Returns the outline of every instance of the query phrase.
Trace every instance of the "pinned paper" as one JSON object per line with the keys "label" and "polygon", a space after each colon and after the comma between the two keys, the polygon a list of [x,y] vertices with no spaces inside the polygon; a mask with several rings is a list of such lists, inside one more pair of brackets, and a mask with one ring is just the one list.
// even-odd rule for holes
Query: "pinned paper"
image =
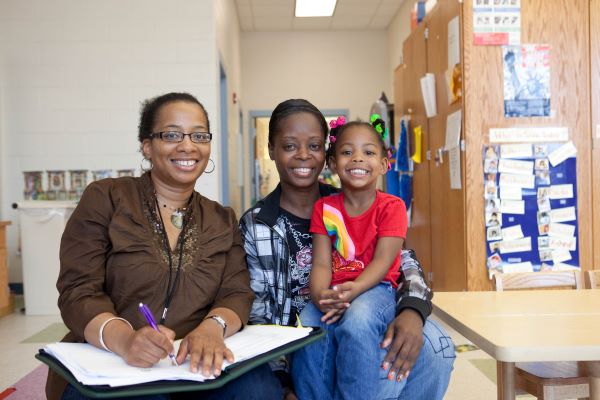
{"label": "pinned paper", "polygon": [[576,251],[577,247],[577,238],[573,237],[551,236],[553,237],[549,237],[549,247],[553,249],[565,249],[571,251]]}
{"label": "pinned paper", "polygon": [[414,149],[415,149],[414,153],[411,158],[415,163],[421,163],[422,161],[422,128],[419,124],[419,126],[417,126],[413,129],[414,135]]}
{"label": "pinned paper", "polygon": [[522,200],[501,200],[501,212],[504,214],[517,214],[521,215],[525,214],[525,202]]}
{"label": "pinned paper", "polygon": [[522,191],[521,187],[505,186],[501,188],[500,189],[500,197],[501,199],[512,200],[521,200],[522,198]]}
{"label": "pinned paper", "polygon": [[501,158],[532,158],[532,144],[506,144],[501,146]]}
{"label": "pinned paper", "polygon": [[500,244],[500,250],[502,254],[508,253],[523,252],[527,252],[531,251],[531,237],[527,237],[523,238],[509,241],[502,241]]}
{"label": "pinned paper", "polygon": [[535,185],[535,175],[503,174],[500,174],[500,178],[499,183],[500,187],[508,186],[526,188],[533,189]]}
{"label": "pinned paper", "polygon": [[460,140],[461,127],[462,115],[461,110],[459,110],[447,116],[446,125],[445,147],[446,151],[459,146]]}
{"label": "pinned paper", "polygon": [[421,90],[426,112],[428,119],[437,115],[436,97],[435,84],[435,75],[432,73],[428,73],[420,79]]}
{"label": "pinned paper", "polygon": [[461,189],[461,174],[460,151],[460,147],[455,147],[450,149],[448,153],[449,159],[450,186],[451,189]]}
{"label": "pinned paper", "polygon": [[501,230],[501,235],[503,240],[508,240],[508,241],[517,239],[525,237],[524,236],[522,230],[521,225],[513,225],[515,226],[508,227]]}
{"label": "pinned paper", "polygon": [[569,141],[548,155],[548,159],[553,167],[561,163],[567,159],[576,155],[577,151],[572,141]]}
{"label": "pinned paper", "polygon": [[576,216],[575,207],[571,206],[571,207],[560,208],[558,209],[554,209],[550,211],[550,220],[554,223],[559,222],[563,222],[572,221],[576,220]]}
{"label": "pinned paper", "polygon": [[506,159],[502,159],[499,161],[498,172],[503,173],[507,173],[525,175],[533,175],[533,170],[534,162],[530,161],[525,161]]}
{"label": "pinned paper", "polygon": [[505,263],[502,265],[502,269],[504,273],[530,272],[533,272],[533,268],[532,263],[528,261],[529,262],[511,263]]}
{"label": "pinned paper", "polygon": [[575,233],[575,227],[574,225],[559,223],[551,223],[549,227],[548,235],[551,236],[572,237]]}
{"label": "pinned paper", "polygon": [[552,259],[554,263],[559,263],[571,260],[571,255],[569,251],[570,250],[562,249],[552,250]]}
{"label": "pinned paper", "polygon": [[548,191],[548,195],[549,199],[569,199],[574,197],[573,188],[573,184],[565,184],[561,185],[553,185],[549,187]]}
{"label": "pinned paper", "polygon": [[502,143],[543,142],[563,142],[569,140],[569,135],[568,128],[564,127],[525,127],[521,128],[492,128],[489,132],[489,139],[491,143]]}

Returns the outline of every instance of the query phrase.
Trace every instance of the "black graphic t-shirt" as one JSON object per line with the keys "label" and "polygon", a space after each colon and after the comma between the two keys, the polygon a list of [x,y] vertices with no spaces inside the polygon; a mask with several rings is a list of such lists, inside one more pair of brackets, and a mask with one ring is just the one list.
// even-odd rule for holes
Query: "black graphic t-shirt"
{"label": "black graphic t-shirt", "polygon": [[310,224],[310,219],[300,218],[280,208],[280,212],[286,227],[287,241],[290,249],[289,264],[289,272],[291,279],[291,300],[290,325],[296,325],[296,317],[310,301],[309,276],[312,265],[312,236],[309,232]]}

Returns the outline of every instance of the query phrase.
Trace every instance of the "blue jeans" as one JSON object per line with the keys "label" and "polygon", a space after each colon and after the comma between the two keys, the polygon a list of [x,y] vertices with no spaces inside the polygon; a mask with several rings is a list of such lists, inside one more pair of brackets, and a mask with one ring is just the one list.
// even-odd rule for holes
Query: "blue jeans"
{"label": "blue jeans", "polygon": [[381,367],[382,361],[386,351],[379,346],[388,325],[395,318],[395,291],[389,283],[381,283],[354,299],[339,321],[328,326],[320,321],[322,314],[313,303],[308,304],[300,314],[301,323],[306,326],[319,326],[326,331],[326,337],[297,351],[294,355],[292,365],[292,375],[297,397],[302,400],[351,399],[377,399],[379,392],[379,386],[375,384],[385,372]]}
{"label": "blue jeans", "polygon": [[[283,390],[279,382],[273,373],[272,373],[268,364],[264,364],[255,368],[220,388],[211,390],[190,392],[183,392],[171,394],[153,395],[129,397],[123,398],[129,400],[174,400],[187,399],[220,400],[224,399],[235,400],[279,400],[283,398]],[[61,400],[86,400],[90,399],[77,391],[73,386],[69,384],[66,389]]]}
{"label": "blue jeans", "polygon": [[427,319],[423,329],[423,346],[407,380],[399,382],[387,380],[387,376],[380,377],[380,391],[379,400],[442,400],[447,389],[456,356],[453,342],[447,333],[433,320]]}

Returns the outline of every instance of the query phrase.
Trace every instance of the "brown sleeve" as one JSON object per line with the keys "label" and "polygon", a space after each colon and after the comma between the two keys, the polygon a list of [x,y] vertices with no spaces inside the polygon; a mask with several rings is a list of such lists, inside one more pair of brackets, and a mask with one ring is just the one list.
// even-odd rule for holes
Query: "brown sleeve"
{"label": "brown sleeve", "polygon": [[110,183],[91,183],[84,192],[80,201],[66,225],[62,238],[60,248],[60,271],[57,283],[59,294],[58,305],[64,322],[78,340],[84,340],[84,330],[89,321],[102,312],[115,313],[114,306],[111,300],[105,291],[105,280],[107,255],[111,247],[108,237],[108,228],[113,212],[113,206],[110,196]]}
{"label": "brown sleeve", "polygon": [[234,311],[239,317],[243,325],[247,323],[249,316],[251,306],[254,299],[254,294],[250,287],[250,281],[249,274],[246,263],[246,256],[236,217],[234,211],[228,208],[229,220],[228,222],[231,228],[232,234],[232,245],[226,257],[226,263],[222,278],[221,284],[212,308],[224,307]]}

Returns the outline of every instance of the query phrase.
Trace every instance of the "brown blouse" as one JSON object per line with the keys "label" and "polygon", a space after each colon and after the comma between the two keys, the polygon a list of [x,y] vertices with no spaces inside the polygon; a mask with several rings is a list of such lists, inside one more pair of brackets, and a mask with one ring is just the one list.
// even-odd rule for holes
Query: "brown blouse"
{"label": "brown blouse", "polygon": [[[97,181],[89,185],[67,224],[62,238],[60,252],[60,272],[57,284],[59,295],[58,303],[64,322],[71,331],[63,340],[83,342],[85,326],[100,313],[109,312],[127,319],[136,330],[148,324],[138,309],[139,302],[145,302],[159,321],[161,316],[168,289],[169,276],[168,245],[161,229],[161,221],[156,209],[155,193],[150,174],[146,173],[140,178],[127,177]],[[194,192],[185,217],[187,221],[183,237],[184,243],[180,277],[173,296],[164,325],[174,330],[179,339],[196,328],[212,308],[224,307],[234,311],[246,324],[254,295],[250,287],[243,244],[234,212]],[[48,399],[59,399],[67,382],[50,372],[46,389]],[[180,257],[179,245],[172,255],[171,282],[173,286]]]}

